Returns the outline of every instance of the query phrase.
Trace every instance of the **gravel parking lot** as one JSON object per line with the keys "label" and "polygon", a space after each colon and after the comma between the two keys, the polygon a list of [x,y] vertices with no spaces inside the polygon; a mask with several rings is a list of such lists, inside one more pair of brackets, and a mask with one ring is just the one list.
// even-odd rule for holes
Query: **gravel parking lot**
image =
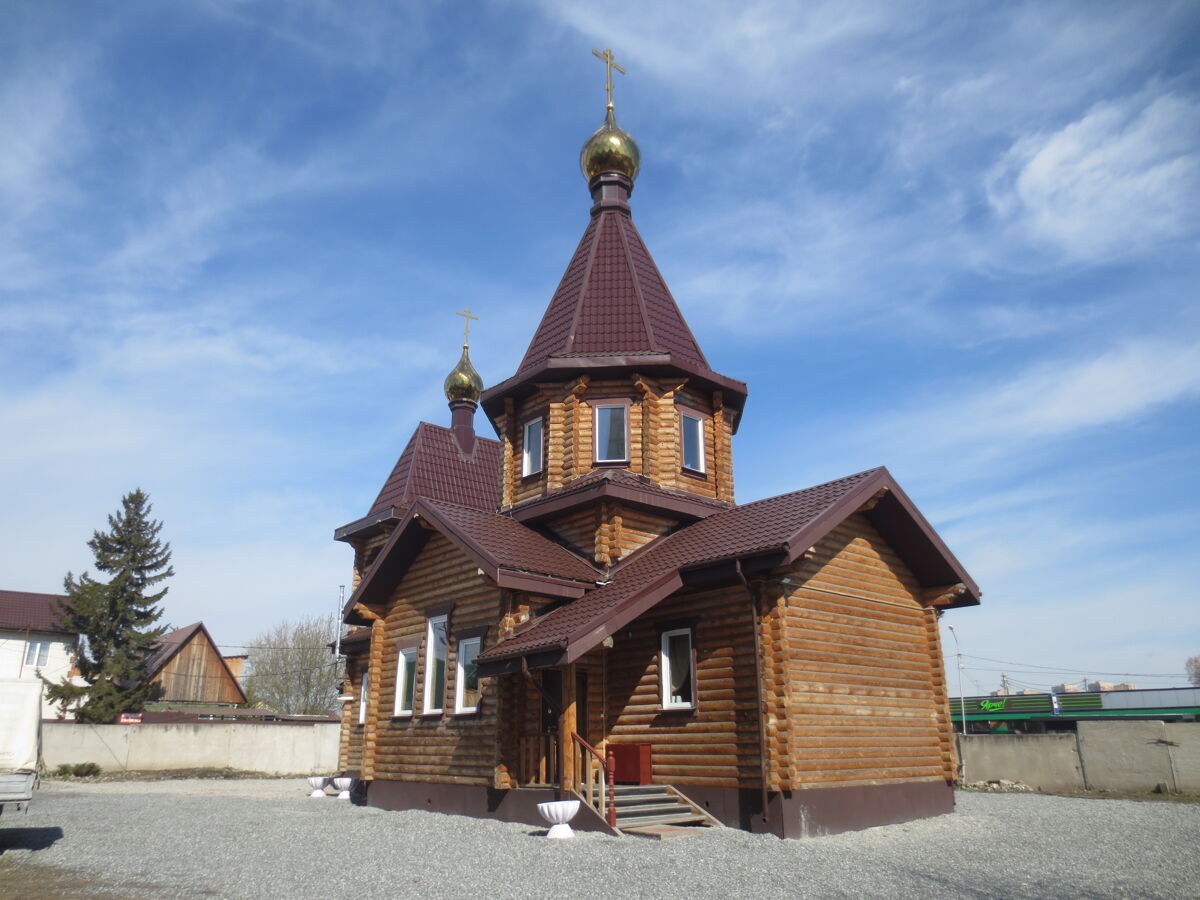
{"label": "gravel parking lot", "polygon": [[559,898],[582,895],[628,898],[765,897],[1200,897],[1200,805],[1009,794],[960,793],[954,815],[823,838],[783,841],[727,829],[711,829],[695,837],[668,841],[580,834],[574,841],[546,841],[537,828],[421,812],[384,812],[330,799],[309,799],[302,780],[187,781],[45,784],[28,814],[5,814],[0,821],[0,897],[130,897],[327,898],[416,897]]}

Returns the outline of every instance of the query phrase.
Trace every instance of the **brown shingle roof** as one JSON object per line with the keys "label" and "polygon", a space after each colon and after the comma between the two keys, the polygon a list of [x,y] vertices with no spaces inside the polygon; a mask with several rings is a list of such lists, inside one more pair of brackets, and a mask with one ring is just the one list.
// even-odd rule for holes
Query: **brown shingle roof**
{"label": "brown shingle roof", "polygon": [[883,467],[812,487],[718,512],[656,542],[614,567],[611,583],[550,612],[526,630],[498,644],[479,656],[482,663],[553,649],[565,649],[572,658],[683,585],[681,572],[709,564],[777,552],[784,559],[793,559],[831,530],[881,487],[886,487],[910,515],[911,530],[926,531],[936,543],[945,570],[931,571],[932,577],[962,580],[976,596],[979,591]]}
{"label": "brown shingle roof", "polygon": [[57,604],[66,602],[68,598],[62,595],[0,590],[0,629],[49,633],[72,634],[59,623],[54,610]]}
{"label": "brown shingle roof", "polygon": [[469,458],[461,452],[451,429],[421,421],[405,448],[367,515],[374,515],[392,508],[401,511],[419,496],[475,508],[495,510],[499,503],[500,445],[498,441],[477,436],[473,453]]}
{"label": "brown shingle roof", "polygon": [[191,625],[163,634],[155,645],[155,649],[147,659],[146,664],[146,671],[151,675],[157,674],[174,655],[198,632],[204,629],[202,622],[198,622]]}
{"label": "brown shingle roof", "polygon": [[422,519],[457,546],[491,579],[501,585],[554,595],[576,597],[602,577],[600,571],[579,556],[505,515],[420,497],[411,505],[347,602],[344,611],[347,622],[355,622],[352,612],[357,603],[382,603],[417,556],[427,535],[417,522]]}
{"label": "brown shingle roof", "polygon": [[679,309],[630,216],[627,206],[600,205],[593,209],[592,217],[514,376],[484,392],[483,405],[490,415],[497,411],[498,397],[506,396],[552,368],[564,372],[637,366],[648,372],[665,369],[690,373],[725,391],[725,405],[739,411],[745,401],[746,385],[713,371]]}
{"label": "brown shingle roof", "polygon": [[689,518],[700,518],[729,507],[733,504],[661,485],[647,477],[619,468],[594,469],[562,486],[531,499],[521,502],[506,510],[520,521],[536,520],[545,514],[543,510],[560,511],[564,503],[569,503],[577,495],[587,494],[579,502],[589,502],[595,492],[645,506],[661,509],[686,509]]}

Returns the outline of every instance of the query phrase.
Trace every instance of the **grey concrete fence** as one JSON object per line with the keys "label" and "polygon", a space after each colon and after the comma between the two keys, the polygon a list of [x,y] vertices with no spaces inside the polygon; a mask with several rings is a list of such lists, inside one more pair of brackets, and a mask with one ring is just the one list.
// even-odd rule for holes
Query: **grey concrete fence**
{"label": "grey concrete fence", "polygon": [[43,725],[43,758],[51,771],[61,764],[96,763],[105,771],[148,771],[208,768],[280,774],[332,774],[337,763],[339,724],[286,725],[237,723],[182,723],[127,725],[92,725],[54,722]]}
{"label": "grey concrete fence", "polygon": [[1078,732],[1038,735],[958,735],[958,744],[966,783],[1003,779],[1023,783],[1043,791],[1097,790],[1150,791],[1161,785],[1171,792],[1200,792],[1200,723],[1127,722],[1079,722]]}

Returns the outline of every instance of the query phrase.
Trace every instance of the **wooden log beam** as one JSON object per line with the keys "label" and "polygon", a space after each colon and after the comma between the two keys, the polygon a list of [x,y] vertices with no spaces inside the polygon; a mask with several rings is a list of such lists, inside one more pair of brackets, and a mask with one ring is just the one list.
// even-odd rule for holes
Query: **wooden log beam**
{"label": "wooden log beam", "polygon": [[964,583],[950,584],[926,589],[921,592],[921,604],[928,607],[942,607],[947,606],[963,597],[968,592]]}

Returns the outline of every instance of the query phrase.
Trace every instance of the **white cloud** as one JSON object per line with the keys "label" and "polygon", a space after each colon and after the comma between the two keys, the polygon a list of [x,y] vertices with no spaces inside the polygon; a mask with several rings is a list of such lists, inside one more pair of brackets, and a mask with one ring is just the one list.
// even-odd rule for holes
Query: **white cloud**
{"label": "white cloud", "polygon": [[1196,198],[1200,196],[1200,103],[1166,93],[1147,101],[1141,98],[1098,104],[1077,120],[1055,132],[1028,135],[1018,140],[987,175],[988,200],[1014,239],[1033,247],[1049,244],[1069,260],[1098,262],[1136,254],[1158,247],[1161,243],[1193,233],[1200,219]]}

